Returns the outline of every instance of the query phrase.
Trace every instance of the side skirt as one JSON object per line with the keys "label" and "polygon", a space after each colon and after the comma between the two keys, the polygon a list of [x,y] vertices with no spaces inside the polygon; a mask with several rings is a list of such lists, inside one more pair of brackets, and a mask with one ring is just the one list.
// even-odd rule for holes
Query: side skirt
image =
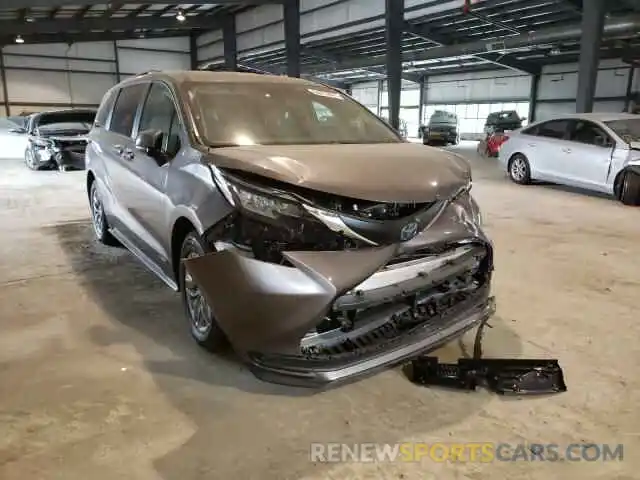
{"label": "side skirt", "polygon": [[119,241],[148,269],[164,282],[168,286],[173,290],[177,292],[179,288],[175,281],[164,273],[161,268],[157,266],[154,262],[137,247],[124,235],[117,229],[112,227],[110,230],[111,234]]}

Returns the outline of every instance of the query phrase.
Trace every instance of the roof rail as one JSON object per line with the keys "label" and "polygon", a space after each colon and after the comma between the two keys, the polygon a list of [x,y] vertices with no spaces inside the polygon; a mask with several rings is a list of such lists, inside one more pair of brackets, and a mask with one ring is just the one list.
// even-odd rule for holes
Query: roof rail
{"label": "roof rail", "polygon": [[148,74],[157,72],[161,72],[161,70],[153,69],[147,71],[135,74],[134,77],[138,77],[143,76]]}
{"label": "roof rail", "polygon": [[269,75],[275,75],[270,72],[240,64],[239,64],[234,68],[230,67],[223,63],[219,63],[215,64],[211,64],[202,69],[206,71],[229,72],[251,73]]}

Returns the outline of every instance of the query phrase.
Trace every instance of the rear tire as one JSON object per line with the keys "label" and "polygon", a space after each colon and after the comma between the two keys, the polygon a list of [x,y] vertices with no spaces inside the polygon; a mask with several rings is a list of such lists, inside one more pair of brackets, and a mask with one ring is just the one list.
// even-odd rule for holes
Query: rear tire
{"label": "rear tire", "polygon": [[516,183],[522,185],[527,185],[531,183],[531,172],[529,163],[527,157],[522,154],[515,154],[510,160],[508,166],[508,173],[511,180]]}
{"label": "rear tire", "polygon": [[103,244],[109,246],[119,246],[120,244],[118,240],[111,234],[104,210],[103,204],[98,191],[95,180],[90,184],[89,193],[89,198],[92,223],[95,236],[98,241]]}
{"label": "rear tire", "polygon": [[[182,260],[179,266],[179,283],[183,307],[190,326],[191,335],[199,345],[211,352],[220,352],[228,343],[226,336],[219,326],[201,291],[186,269]],[[191,231],[186,236],[182,244],[180,255],[181,259],[200,256],[209,252],[200,236],[195,231]]]}
{"label": "rear tire", "polygon": [[625,174],[621,184],[620,197],[620,201],[624,204],[630,206],[636,206],[640,205],[640,175],[630,171]]}

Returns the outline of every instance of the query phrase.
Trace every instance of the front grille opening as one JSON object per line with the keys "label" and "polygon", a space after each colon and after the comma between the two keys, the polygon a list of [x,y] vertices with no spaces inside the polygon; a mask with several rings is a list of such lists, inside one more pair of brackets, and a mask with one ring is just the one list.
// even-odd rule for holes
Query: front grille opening
{"label": "front grille opening", "polygon": [[[483,277],[477,268],[457,274],[428,289],[414,294],[393,303],[380,305],[358,311],[344,312],[334,312],[322,322],[314,332],[310,332],[301,342],[301,355],[311,359],[326,359],[338,355],[363,353],[379,347],[409,331],[428,322],[443,322],[448,313],[470,300],[485,284]],[[370,320],[376,317],[376,313],[387,309],[397,311],[381,321]],[[351,322],[345,322],[345,313],[351,317]]]}

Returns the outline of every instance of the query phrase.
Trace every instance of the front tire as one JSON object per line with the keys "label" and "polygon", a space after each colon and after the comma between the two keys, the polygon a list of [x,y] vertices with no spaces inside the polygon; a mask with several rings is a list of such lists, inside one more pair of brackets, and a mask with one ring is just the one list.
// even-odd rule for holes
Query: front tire
{"label": "front tire", "polygon": [[640,205],[640,175],[630,171],[630,172],[625,173],[621,186],[620,197],[620,201],[624,204],[630,206],[636,206]]}
{"label": "front tire", "polygon": [[[189,322],[192,336],[199,345],[212,352],[219,352],[227,343],[227,339],[214,317],[213,313],[200,289],[186,269],[182,260],[179,266],[179,279],[182,301],[186,316]],[[197,257],[206,254],[209,250],[196,232],[192,231],[186,235],[182,245],[180,255],[181,259]]]}
{"label": "front tire", "polygon": [[25,163],[28,168],[32,170],[39,170],[43,167],[38,159],[31,148],[27,148],[25,151]]}
{"label": "front tire", "polygon": [[515,154],[510,160],[508,166],[508,171],[510,179],[514,182],[521,185],[527,185],[531,183],[531,172],[528,160],[523,154]]}
{"label": "front tire", "polygon": [[89,191],[89,197],[92,223],[95,237],[101,243],[108,246],[119,246],[119,242],[110,232],[103,204],[98,191],[96,182],[95,181],[91,183]]}

